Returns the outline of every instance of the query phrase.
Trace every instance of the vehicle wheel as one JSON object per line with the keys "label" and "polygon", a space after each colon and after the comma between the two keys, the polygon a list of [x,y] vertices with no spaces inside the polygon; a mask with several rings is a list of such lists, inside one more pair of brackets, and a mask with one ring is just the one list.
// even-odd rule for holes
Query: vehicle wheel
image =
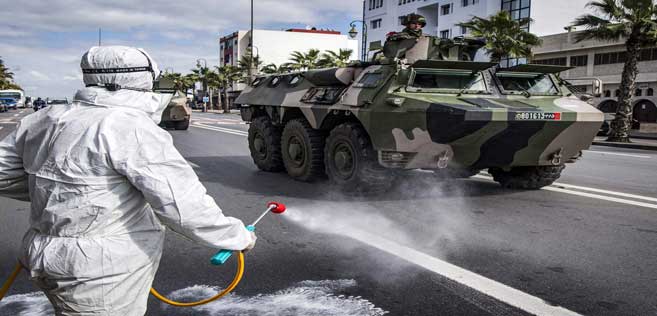
{"label": "vehicle wheel", "polygon": [[331,182],[341,187],[345,192],[354,193],[380,193],[384,192],[390,188],[394,181],[394,172],[379,165],[377,155],[365,130],[355,123],[344,123],[334,128],[327,139],[324,151],[326,171]]}
{"label": "vehicle wheel", "polygon": [[173,123],[174,129],[177,130],[187,130],[189,126],[189,120],[186,120],[182,121],[177,121]]}
{"label": "vehicle wheel", "polygon": [[248,140],[251,156],[257,167],[261,170],[271,172],[278,172],[284,170],[284,167],[281,154],[281,129],[274,126],[269,118],[265,116],[257,117],[250,125],[248,132]]}
{"label": "vehicle wheel", "polygon": [[283,161],[288,174],[296,180],[309,182],[325,176],[323,152],[325,141],[325,134],[321,131],[313,129],[305,119],[295,119],[289,121],[286,125],[282,133],[281,146]]}
{"label": "vehicle wheel", "polygon": [[491,168],[487,171],[492,175],[494,180],[506,188],[517,189],[524,189],[535,190],[550,185],[560,177],[562,171],[565,167],[565,165],[560,165],[556,166],[541,166],[515,167],[508,171],[498,168]]}
{"label": "vehicle wheel", "polygon": [[434,169],[434,175],[438,178],[442,180],[457,179],[463,179],[471,177],[479,173],[481,171],[477,169],[465,168],[446,168],[442,169]]}

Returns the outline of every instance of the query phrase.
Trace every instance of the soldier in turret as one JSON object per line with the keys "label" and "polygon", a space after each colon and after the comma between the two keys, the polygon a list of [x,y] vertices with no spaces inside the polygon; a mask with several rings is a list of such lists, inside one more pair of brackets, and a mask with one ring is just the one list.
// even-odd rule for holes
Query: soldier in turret
{"label": "soldier in turret", "polygon": [[388,40],[392,40],[415,39],[419,38],[423,36],[422,32],[422,28],[426,26],[426,19],[422,15],[411,13],[406,16],[401,23],[406,27],[402,31],[397,33],[393,33],[388,36]]}

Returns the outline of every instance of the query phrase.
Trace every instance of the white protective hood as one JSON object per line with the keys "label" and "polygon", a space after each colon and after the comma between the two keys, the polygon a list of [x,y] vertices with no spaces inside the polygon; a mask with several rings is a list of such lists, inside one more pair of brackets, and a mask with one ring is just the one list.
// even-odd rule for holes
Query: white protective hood
{"label": "white protective hood", "polygon": [[[90,48],[83,56],[80,63],[83,73],[83,80],[86,88],[78,91],[74,97],[74,101],[98,106],[130,108],[140,110],[148,114],[156,123],[160,122],[162,113],[171,99],[172,95],[152,92],[153,82],[160,72],[156,63],[144,49],[122,46],[98,46]],[[113,84],[119,85],[121,89],[112,92],[98,85]]]}

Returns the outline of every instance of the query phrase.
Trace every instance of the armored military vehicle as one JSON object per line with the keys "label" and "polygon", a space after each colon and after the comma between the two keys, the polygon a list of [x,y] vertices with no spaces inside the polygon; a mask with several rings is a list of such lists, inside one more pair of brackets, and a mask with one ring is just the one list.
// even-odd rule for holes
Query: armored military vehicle
{"label": "armored military vehicle", "polygon": [[486,169],[504,188],[537,189],[552,183],[560,176],[565,164],[576,160],[584,149],[589,147],[603,120],[603,114],[574,95],[557,75],[568,67],[537,65],[521,65],[510,68],[500,68],[494,63],[473,61],[476,53],[484,44],[481,40],[464,38],[449,40],[430,37],[387,42],[371,62],[360,62],[343,68],[323,69],[258,77],[235,101],[241,108],[242,119],[250,123],[248,140],[252,158],[257,166],[264,171],[285,171],[296,180],[310,181],[327,176],[334,183],[349,191],[384,191],[404,169],[431,169],[439,176],[467,177]]}
{"label": "armored military vehicle", "polygon": [[154,83],[154,91],[162,93],[166,93],[173,94],[171,100],[165,109],[162,115],[160,126],[166,128],[173,128],[177,130],[187,130],[189,126],[191,115],[191,110],[186,106],[187,100],[186,95],[180,91],[176,89],[172,80],[166,78],[162,78]]}

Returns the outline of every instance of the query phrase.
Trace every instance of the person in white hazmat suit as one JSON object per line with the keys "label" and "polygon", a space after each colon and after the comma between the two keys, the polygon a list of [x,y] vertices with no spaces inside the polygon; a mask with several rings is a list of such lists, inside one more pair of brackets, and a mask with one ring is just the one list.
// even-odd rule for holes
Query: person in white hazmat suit
{"label": "person in white hazmat suit", "polygon": [[186,161],[175,148],[169,134],[156,125],[169,99],[152,92],[153,82],[159,72],[156,64],[144,50],[121,46],[92,47],[82,58],[81,65],[86,88],[78,91],[72,104],[52,106],[23,118],[17,129],[0,143],[0,195],[31,202],[30,227],[23,240],[23,250],[20,261],[30,273],[30,277],[52,302],[57,315],[104,315],[138,316],[145,315],[149,291],[162,254],[165,226],[199,243],[218,249],[243,250],[253,248],[255,237],[240,220],[224,216]]}

